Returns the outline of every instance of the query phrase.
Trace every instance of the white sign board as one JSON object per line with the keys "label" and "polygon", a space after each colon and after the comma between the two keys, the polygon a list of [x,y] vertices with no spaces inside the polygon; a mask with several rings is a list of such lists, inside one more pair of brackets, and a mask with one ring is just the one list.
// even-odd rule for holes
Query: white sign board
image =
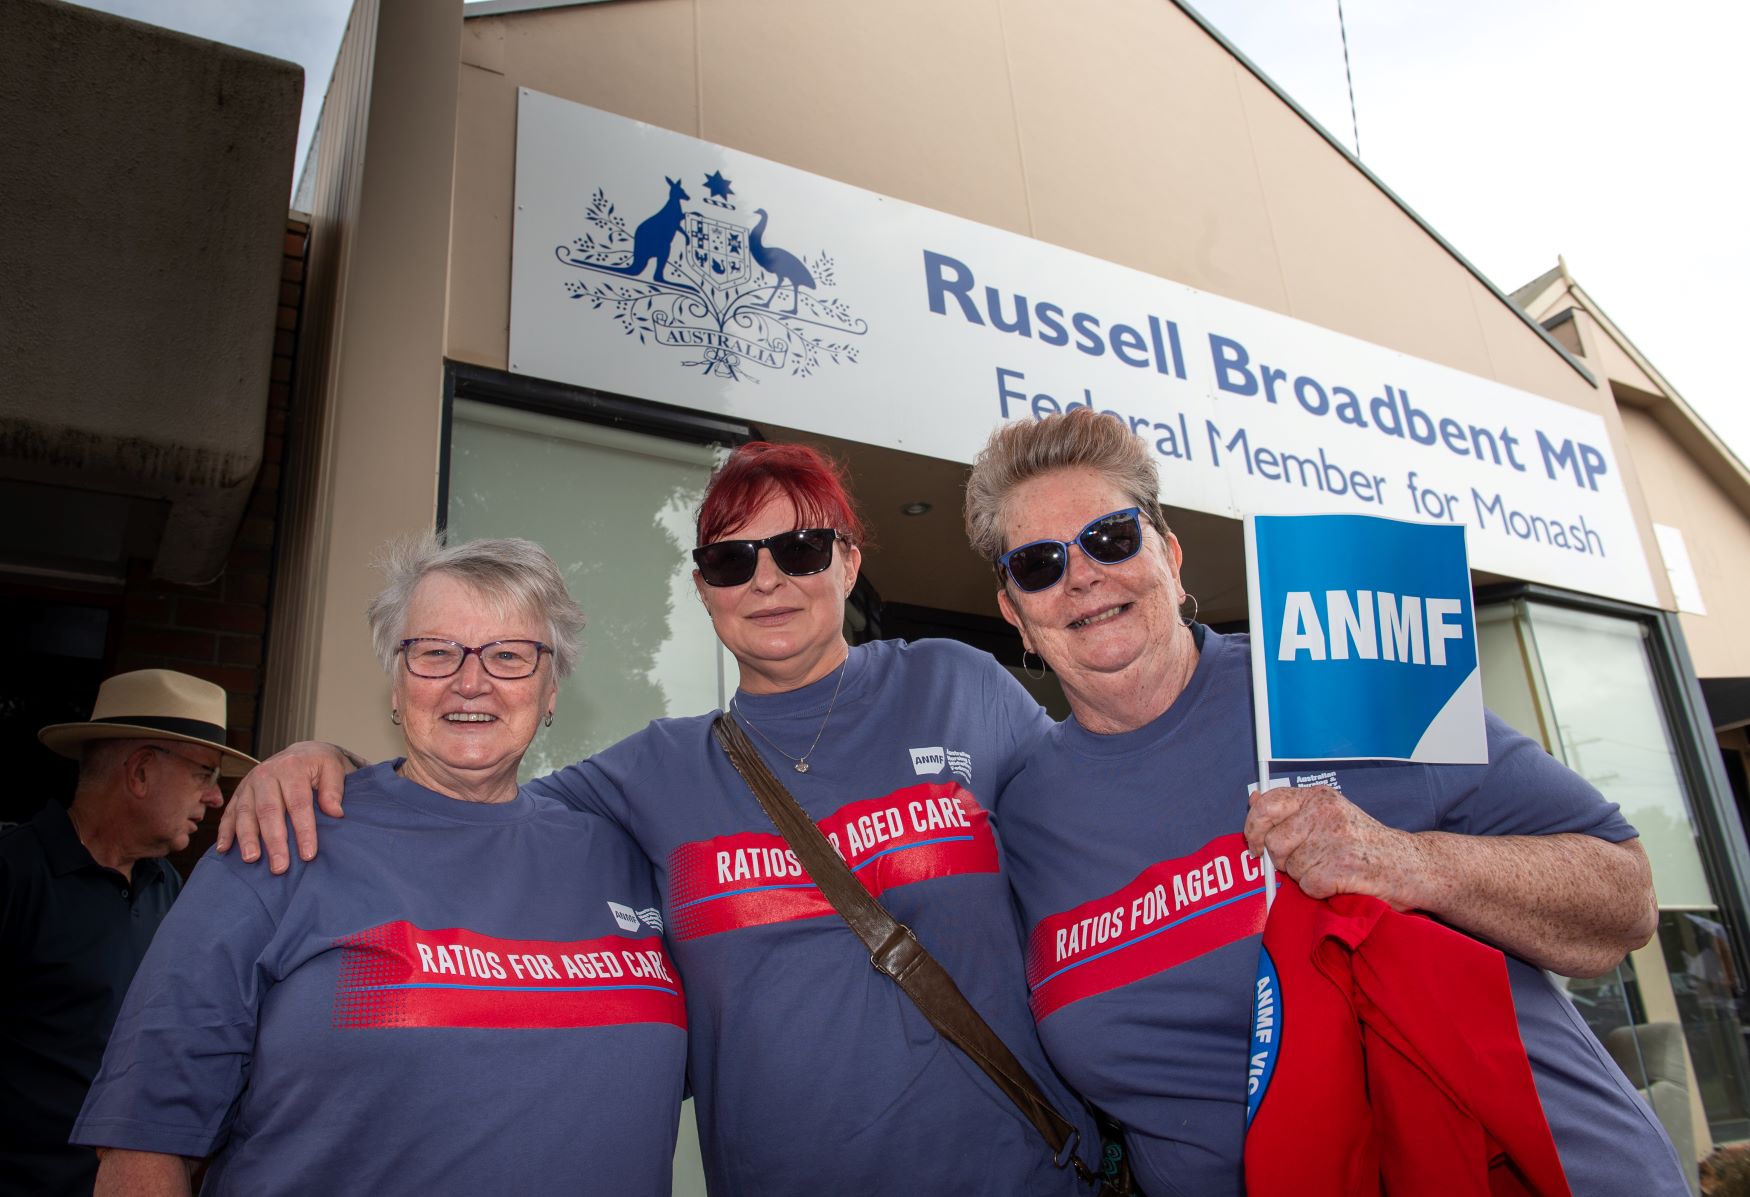
{"label": "white sign board", "polygon": [[970,461],[995,425],[1086,404],[1118,415],[1156,449],[1167,504],[1233,517],[1260,512],[1355,513],[1466,524],[1475,567],[1640,603],[1654,602],[1651,578],[1601,418],[1591,413],[1161,278],[525,89],[519,100],[510,346],[511,370],[548,379],[962,462]]}

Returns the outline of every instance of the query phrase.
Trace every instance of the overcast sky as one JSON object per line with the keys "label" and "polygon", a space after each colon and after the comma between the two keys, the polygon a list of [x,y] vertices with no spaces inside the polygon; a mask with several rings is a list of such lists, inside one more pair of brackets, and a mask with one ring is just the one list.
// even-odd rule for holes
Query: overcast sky
{"label": "overcast sky", "polygon": [[[1750,7],[1736,0],[1668,0],[1657,6],[1613,0],[1466,0],[1465,4],[1343,0],[1363,162],[1501,290],[1510,292],[1554,266],[1560,254],[1581,286],[1743,460],[1750,461],[1750,405],[1730,340],[1747,313],[1742,291],[1733,280],[1750,273],[1750,235],[1746,226],[1747,145],[1741,49],[1750,38]],[[1336,0],[1202,0],[1193,6],[1335,137],[1354,148]]]}
{"label": "overcast sky", "polygon": [[[1742,47],[1750,41],[1750,6],[1735,0],[1666,0],[1656,7],[1624,0],[1480,0],[1441,4],[1344,0],[1362,155],[1369,168],[1503,291],[1511,291],[1565,259],[1575,277],[1653,364],[1745,461],[1750,459],[1750,409],[1729,342],[1746,311],[1736,279],[1750,274],[1750,235],[1746,226],[1746,105],[1740,80]],[[1194,6],[1331,133],[1354,148],[1336,0],[1200,0]],[[325,89],[351,0],[83,0],[91,6],[293,60],[307,70],[299,163]]]}

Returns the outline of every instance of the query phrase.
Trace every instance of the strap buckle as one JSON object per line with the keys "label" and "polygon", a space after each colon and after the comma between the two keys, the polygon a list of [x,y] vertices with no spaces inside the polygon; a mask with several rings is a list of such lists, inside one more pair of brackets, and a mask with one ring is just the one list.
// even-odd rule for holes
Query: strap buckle
{"label": "strap buckle", "polygon": [[1092,1174],[1088,1172],[1086,1166],[1077,1153],[1080,1141],[1080,1128],[1072,1126],[1070,1134],[1062,1146],[1052,1157],[1053,1166],[1060,1169],[1073,1164],[1080,1178],[1084,1180],[1092,1180]]}
{"label": "strap buckle", "polygon": [[903,923],[896,923],[893,930],[870,954],[870,962],[873,968],[897,981],[902,978],[919,963],[923,953],[922,946],[911,929]]}

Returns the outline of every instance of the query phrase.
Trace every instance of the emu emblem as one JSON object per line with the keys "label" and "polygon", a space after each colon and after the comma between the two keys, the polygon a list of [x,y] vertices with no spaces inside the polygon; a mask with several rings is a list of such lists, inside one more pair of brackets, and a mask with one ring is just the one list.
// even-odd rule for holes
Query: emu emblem
{"label": "emu emblem", "polygon": [[680,364],[717,378],[740,381],[766,369],[807,378],[824,364],[855,365],[868,324],[852,315],[849,305],[830,294],[836,287],[833,259],[824,250],[811,255],[766,240],[770,216],[764,208],[753,209],[758,222],[750,226],[731,217],[739,213],[730,182],[714,171],[697,190],[708,209],[688,208],[693,198],[682,181],[666,177],[666,202],[632,228],[599,187],[584,212],[585,232],[554,249],[558,261],[584,274],[563,284],[569,298],[586,301],[592,311],[607,311],[625,334],[645,343],[684,352]]}

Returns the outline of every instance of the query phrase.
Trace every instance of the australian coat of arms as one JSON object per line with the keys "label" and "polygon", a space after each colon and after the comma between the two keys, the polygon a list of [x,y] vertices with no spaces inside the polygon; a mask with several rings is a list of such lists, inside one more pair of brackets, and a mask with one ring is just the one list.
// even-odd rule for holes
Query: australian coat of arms
{"label": "australian coat of arms", "polygon": [[626,334],[688,354],[680,364],[723,379],[756,379],[760,370],[786,371],[799,378],[811,375],[824,361],[855,364],[867,325],[843,301],[826,293],[835,286],[833,259],[824,252],[806,257],[767,242],[768,212],[755,208],[751,227],[739,215],[730,181],[715,171],[703,180],[703,209],[687,206],[693,199],[680,181],[665,178],[669,193],[665,204],[631,229],[602,189],[597,188],[583,217],[589,230],[554,250],[559,261],[586,274],[563,284],[570,298],[589,302],[592,310],[608,310]]}

